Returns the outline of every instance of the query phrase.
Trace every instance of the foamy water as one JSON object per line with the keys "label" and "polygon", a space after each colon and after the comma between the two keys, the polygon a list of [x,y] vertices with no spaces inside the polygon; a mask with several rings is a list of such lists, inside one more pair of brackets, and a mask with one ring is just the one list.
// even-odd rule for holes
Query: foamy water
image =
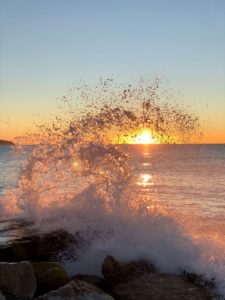
{"label": "foamy water", "polygon": [[[216,278],[218,292],[225,296],[225,216],[224,212],[225,204],[225,145],[120,145],[117,150],[105,147],[96,149],[95,144],[91,146],[76,157],[67,151],[63,153],[65,160],[59,150],[50,148],[48,154],[41,152],[41,156],[36,153],[25,168],[21,179],[20,170],[21,162],[26,160],[30,151],[29,147],[23,152],[18,153],[14,156],[10,147],[1,147],[0,152],[1,175],[0,179],[1,193],[2,220],[7,217],[18,218],[32,221],[42,231],[49,231],[63,228],[72,233],[80,232],[88,242],[78,253],[78,260],[74,262],[63,261],[69,273],[92,273],[99,274],[102,261],[105,256],[110,254],[122,261],[141,258],[151,260],[161,271],[178,273],[185,269],[204,274],[209,278]],[[45,170],[41,164],[51,154],[55,157],[56,152],[59,159],[50,160]],[[126,153],[129,158],[124,168],[124,163],[115,170],[115,166]],[[81,165],[86,163],[88,153],[93,165]],[[124,170],[130,170],[129,179],[124,174]],[[98,164],[98,159],[101,159],[102,169]],[[28,166],[33,168],[30,175]],[[37,164],[34,168],[34,159]]]}

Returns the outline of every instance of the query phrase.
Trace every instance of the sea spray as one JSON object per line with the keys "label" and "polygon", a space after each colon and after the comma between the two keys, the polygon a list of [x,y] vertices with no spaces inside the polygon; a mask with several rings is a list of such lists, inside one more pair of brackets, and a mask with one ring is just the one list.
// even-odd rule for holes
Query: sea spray
{"label": "sea spray", "polygon": [[77,261],[64,263],[70,273],[99,273],[102,261],[106,255],[110,254],[123,261],[141,258],[152,261],[162,272],[181,272],[186,269],[216,278],[219,291],[225,295],[224,278],[225,271],[224,260],[224,242],[219,239],[212,239],[207,234],[198,236],[193,228],[193,218],[183,216],[169,209],[157,199],[157,193],[152,196],[152,189],[148,188],[150,177],[143,177],[144,183],[138,185],[135,160],[126,145],[120,146],[116,144],[131,144],[143,129],[149,130],[158,143],[179,143],[194,142],[200,135],[198,117],[182,105],[168,98],[168,94],[160,89],[160,82],[157,78],[153,83],[142,80],[134,85],[121,86],[111,80],[101,81],[99,85],[92,87],[84,84],[70,91],[63,99],[61,113],[50,123],[38,124],[38,131],[26,138],[30,140],[35,140],[39,143],[33,150],[21,171],[17,189],[6,192],[7,201],[1,204],[4,215],[29,221],[41,232],[47,232],[58,229],[63,229],[73,234],[79,233],[84,242],[77,251]]}

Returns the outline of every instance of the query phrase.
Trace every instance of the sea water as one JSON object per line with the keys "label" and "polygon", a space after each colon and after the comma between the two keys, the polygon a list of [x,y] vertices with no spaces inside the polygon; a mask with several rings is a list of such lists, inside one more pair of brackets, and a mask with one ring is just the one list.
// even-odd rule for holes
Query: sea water
{"label": "sea water", "polygon": [[[152,261],[161,271],[178,273],[185,269],[205,275],[209,278],[216,278],[217,288],[221,294],[225,296],[225,145],[120,145],[115,147],[124,153],[129,155],[128,166],[130,176],[128,181],[123,173],[120,165],[115,175],[112,166],[124,157],[114,161],[106,154],[106,160],[100,163],[106,165],[104,170],[96,166],[98,158],[104,156],[103,151],[99,156],[99,150],[88,150],[94,162],[92,166],[82,170],[82,175],[75,169],[87,158],[82,154],[79,158],[71,156],[66,151],[67,161],[61,159],[57,171],[53,167],[58,161],[48,161],[48,169],[40,168],[40,156],[38,156],[38,165],[34,169],[34,164],[26,165],[26,180],[21,182],[21,175],[24,171],[24,165],[35,149],[35,146],[25,146],[22,151],[16,151],[10,146],[0,146],[0,183],[2,242],[21,236],[21,232],[17,227],[10,231],[10,223],[5,223],[10,219],[22,219],[32,221],[43,231],[49,231],[62,228],[72,233],[79,231],[92,241],[87,246],[79,252],[77,262],[63,261],[68,272],[100,273],[101,264],[104,256],[110,254],[122,261],[141,258]],[[32,165],[32,175],[27,173],[27,168]],[[88,169],[92,173],[91,178],[85,173]],[[119,156],[117,152],[113,152],[113,157]],[[54,177],[60,168],[59,176]],[[50,184],[46,183],[47,177]],[[116,200],[111,198],[111,193]],[[97,192],[102,189],[101,193]]]}

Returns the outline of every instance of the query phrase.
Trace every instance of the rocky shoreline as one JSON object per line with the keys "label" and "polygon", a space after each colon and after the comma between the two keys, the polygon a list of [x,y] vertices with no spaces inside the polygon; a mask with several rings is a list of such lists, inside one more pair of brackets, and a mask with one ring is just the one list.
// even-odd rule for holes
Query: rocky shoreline
{"label": "rocky shoreline", "polygon": [[160,273],[155,266],[149,262],[142,260],[125,263],[120,263],[113,257],[109,255],[103,259],[102,268],[102,277],[82,274],[70,277],[66,272],[61,264],[55,261],[58,252],[65,250],[72,243],[76,243],[76,238],[65,232],[61,231],[30,238],[29,239],[17,241],[0,248],[0,300],[11,300],[16,299],[27,300],[31,299],[44,300],[76,299],[83,300],[163,300],[206,300],[213,299],[215,295],[213,295],[214,285],[213,281],[204,280],[204,277],[185,272],[179,275]]}

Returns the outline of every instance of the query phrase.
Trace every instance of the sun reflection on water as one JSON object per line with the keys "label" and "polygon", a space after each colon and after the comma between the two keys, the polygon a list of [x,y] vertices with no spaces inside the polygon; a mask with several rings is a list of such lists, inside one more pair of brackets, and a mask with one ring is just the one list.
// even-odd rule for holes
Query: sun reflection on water
{"label": "sun reflection on water", "polygon": [[139,178],[139,182],[138,180],[137,183],[140,187],[141,186],[145,187],[154,185],[154,183],[152,181],[152,175],[148,174],[141,174]]}

